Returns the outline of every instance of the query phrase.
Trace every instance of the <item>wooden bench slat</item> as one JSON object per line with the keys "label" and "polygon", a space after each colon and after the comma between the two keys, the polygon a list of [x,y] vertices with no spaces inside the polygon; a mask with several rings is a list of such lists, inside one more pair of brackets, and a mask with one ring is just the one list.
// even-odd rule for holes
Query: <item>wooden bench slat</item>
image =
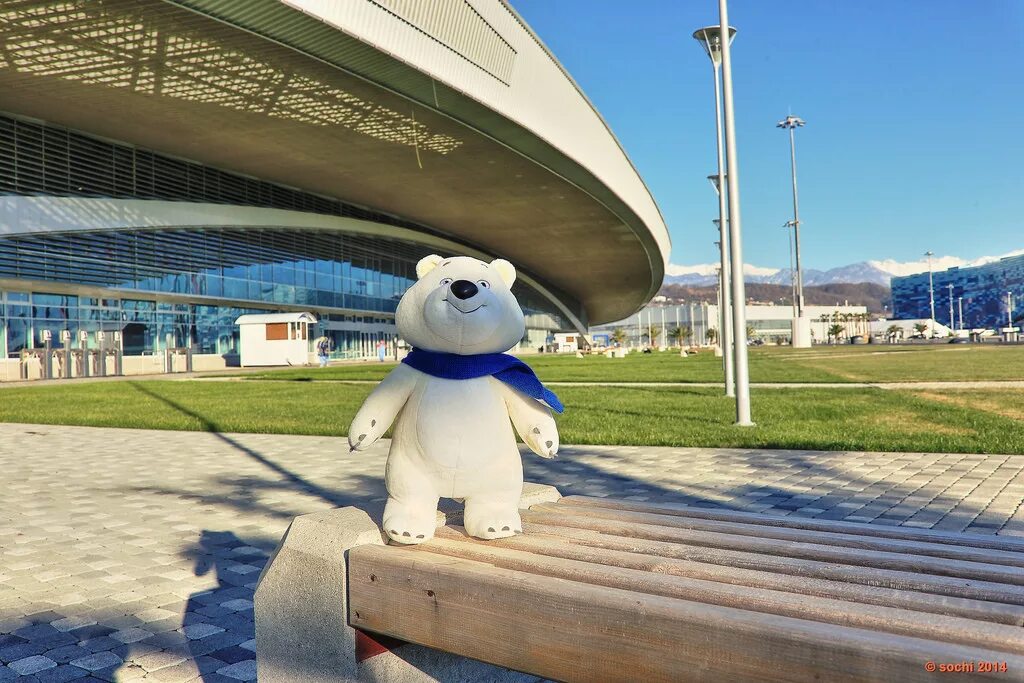
{"label": "wooden bench slat", "polygon": [[[729,522],[695,519],[672,515],[630,511],[612,508],[583,505],[564,506],[560,504],[544,504],[531,507],[535,511],[552,512],[655,525],[784,540],[914,555],[919,555],[1024,568],[1024,553],[1020,553],[899,539],[877,538],[863,535],[766,526],[759,524],[756,519],[742,522]],[[1020,572],[1022,586],[1024,584],[1024,572]]]}
{"label": "wooden bench slat", "polygon": [[[972,579],[1024,587],[1024,572],[1011,567],[948,559],[792,541],[672,527],[571,514],[562,511],[555,513],[534,510],[546,506],[535,506],[535,509],[521,511],[522,520],[529,522],[597,531],[616,535],[743,550],[858,565]],[[1017,591],[1024,597],[1024,588]]]}
{"label": "wooden bench slat", "polygon": [[[752,560],[744,565],[751,568],[807,575],[905,590],[915,590],[949,596],[1017,605],[1024,605],[1024,589],[999,583],[936,575],[921,574],[915,568],[908,571],[859,565],[848,565],[830,558],[823,561],[800,557],[779,557],[772,554],[771,547],[753,547],[748,543],[737,543],[734,548],[680,543],[677,539],[657,539],[639,538],[634,535],[618,534],[613,531],[593,531],[576,527],[557,525],[559,520],[550,523],[532,522],[523,525],[527,534],[544,534],[570,543],[691,560],[698,549],[717,550],[722,553],[733,550]],[[748,537],[738,537],[745,542]]]}
{"label": "wooden bench slat", "polygon": [[421,551],[483,562],[502,568],[644,593],[834,624],[862,628],[985,648],[1024,655],[1024,632],[1020,628],[983,621],[952,617],[832,598],[798,594],[737,584],[724,584],[709,580],[586,562],[537,554],[496,545],[440,538],[436,538],[428,544],[420,547]]}
{"label": "wooden bench slat", "polygon": [[1012,675],[993,673],[992,680],[1021,679],[1024,657],[983,649],[663,597],[497,568],[487,564],[408,549],[368,545],[349,550],[350,622],[353,626],[511,668],[565,681],[820,681],[822,662],[827,662],[829,681],[921,681],[942,679],[924,668],[924,661],[1006,661]]}
{"label": "wooden bench slat", "polygon": [[[826,575],[834,574],[830,569],[835,566],[804,560],[780,559],[765,567],[764,556],[734,551],[685,546],[676,546],[686,551],[688,560],[568,543],[564,540],[531,533],[494,541],[480,541],[467,537],[460,527],[438,528],[438,538],[461,543],[514,549],[542,555],[644,571],[799,594],[859,602],[871,605],[890,606],[914,611],[980,620],[1017,627],[1024,626],[1024,607],[1020,606],[872,585],[867,581],[877,581],[876,570],[867,570],[868,575],[855,577],[843,575],[843,580],[816,578],[815,569]],[[861,582],[847,582],[852,578],[859,578]],[[1018,640],[1024,636],[1018,628]]]}
{"label": "wooden bench slat", "polygon": [[557,504],[567,506],[586,506],[723,521],[754,523],[765,526],[773,526],[862,535],[877,537],[929,542],[989,549],[1020,553],[1024,553],[1024,539],[972,533],[957,533],[910,527],[899,527],[835,520],[827,520],[720,509],[712,509],[672,503],[654,503],[577,495],[571,495],[560,498]]}

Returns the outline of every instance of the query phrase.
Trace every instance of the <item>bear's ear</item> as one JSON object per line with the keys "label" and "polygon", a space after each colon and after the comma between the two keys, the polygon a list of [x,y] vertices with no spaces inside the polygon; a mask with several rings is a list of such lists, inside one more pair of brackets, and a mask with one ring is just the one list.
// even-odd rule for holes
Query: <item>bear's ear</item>
{"label": "bear's ear", "polygon": [[497,259],[489,263],[490,267],[494,268],[508,287],[509,287],[510,289],[516,278],[516,272],[514,266],[509,262],[503,259]]}
{"label": "bear's ear", "polygon": [[421,279],[436,267],[444,258],[436,254],[432,254],[421,259],[417,264],[416,271],[418,279]]}

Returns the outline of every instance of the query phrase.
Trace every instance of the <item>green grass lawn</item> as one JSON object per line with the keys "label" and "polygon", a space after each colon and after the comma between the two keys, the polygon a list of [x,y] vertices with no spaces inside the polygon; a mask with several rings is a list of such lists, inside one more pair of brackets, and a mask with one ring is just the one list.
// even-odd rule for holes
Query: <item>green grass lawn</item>
{"label": "green grass lawn", "polygon": [[961,344],[911,346],[843,346],[820,349],[783,351],[775,356],[779,363],[799,365],[802,372],[815,369],[828,372],[844,380],[872,382],[1018,380],[1024,379],[1024,346]]}
{"label": "green grass lawn", "polygon": [[[751,381],[768,383],[783,382],[869,382],[993,380],[1024,380],[1024,346],[944,344],[940,345],[857,345],[820,346],[809,349],[793,349],[786,347],[751,347],[749,356]],[[675,353],[631,354],[624,359],[611,359],[600,356],[579,357],[555,354],[523,356],[546,382],[670,382],[693,383],[722,381],[721,360],[708,351],[684,358]],[[284,370],[270,370],[245,377],[284,380],[379,380],[393,367],[394,363],[357,363],[320,368],[292,368]]]}
{"label": "green grass lawn", "polygon": [[[558,393],[567,406],[565,414],[557,418],[563,443],[911,451],[1024,453],[1024,392],[997,390],[926,392],[811,388],[754,390],[753,409],[756,428],[733,428],[733,403],[716,389],[675,387],[560,387]],[[0,393],[0,421],[208,431],[342,435],[371,386],[338,382],[198,381],[119,381],[3,389]]]}

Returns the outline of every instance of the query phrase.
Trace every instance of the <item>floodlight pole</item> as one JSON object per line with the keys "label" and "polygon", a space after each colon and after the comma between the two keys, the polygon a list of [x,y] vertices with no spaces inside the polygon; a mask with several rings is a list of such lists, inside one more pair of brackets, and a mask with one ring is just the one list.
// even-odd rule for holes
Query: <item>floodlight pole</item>
{"label": "floodlight pole", "polygon": [[962,297],[958,297],[958,304],[959,324],[959,328],[962,332],[963,328],[963,318]]}
{"label": "floodlight pole", "polygon": [[798,317],[803,316],[804,308],[804,301],[802,271],[800,256],[800,242],[799,233],[800,225],[798,201],[797,177],[795,155],[795,128],[804,126],[805,122],[798,117],[789,114],[784,120],[778,123],[777,127],[789,130],[791,153],[791,168],[793,199],[793,208],[794,216],[791,222],[794,229],[794,234],[796,269],[796,290],[797,312]]}
{"label": "floodlight pole", "polygon": [[729,215],[726,225],[730,241],[731,271],[736,276],[731,278],[732,292],[732,305],[734,365],[736,388],[736,426],[753,426],[750,407],[748,355],[745,310],[745,288],[743,269],[739,182],[739,167],[736,143],[730,40],[721,40],[729,32],[727,0],[719,0],[720,22],[719,30],[722,59],[724,117]]}
{"label": "floodlight pole", "polygon": [[935,332],[934,328],[935,322],[935,306],[933,280],[932,260],[933,252],[929,250],[925,254],[928,259],[929,279],[929,291],[930,313],[930,337],[928,338],[934,337]]}
{"label": "floodlight pole", "polygon": [[949,284],[947,285],[949,301],[950,325],[950,330],[955,329],[955,325],[953,303],[953,294],[954,284]]}
{"label": "floodlight pole", "polygon": [[794,267],[793,240],[789,229],[793,226],[793,221],[787,221],[784,225],[787,232],[787,241],[789,249],[790,276],[791,282],[791,299],[794,319],[799,318],[799,312],[797,300],[796,275]]}

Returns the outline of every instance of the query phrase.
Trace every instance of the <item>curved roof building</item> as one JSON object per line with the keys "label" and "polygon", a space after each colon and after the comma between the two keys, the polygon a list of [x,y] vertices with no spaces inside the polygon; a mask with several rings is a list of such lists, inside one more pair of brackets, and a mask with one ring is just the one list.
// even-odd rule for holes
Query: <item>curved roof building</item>
{"label": "curved roof building", "polygon": [[517,293],[529,317],[525,345],[538,346],[549,333],[620,319],[639,309],[661,285],[670,244],[665,224],[650,193],[606,123],[560,64],[508,3],[500,0],[39,0],[0,4],[0,288],[3,292],[7,355],[40,345],[42,331],[121,329],[126,355],[192,344],[202,353],[231,354],[238,335],[231,322],[242,312],[313,310],[347,355],[362,355],[366,344],[393,332],[393,311],[421,256],[433,252],[509,259],[521,272]]}

